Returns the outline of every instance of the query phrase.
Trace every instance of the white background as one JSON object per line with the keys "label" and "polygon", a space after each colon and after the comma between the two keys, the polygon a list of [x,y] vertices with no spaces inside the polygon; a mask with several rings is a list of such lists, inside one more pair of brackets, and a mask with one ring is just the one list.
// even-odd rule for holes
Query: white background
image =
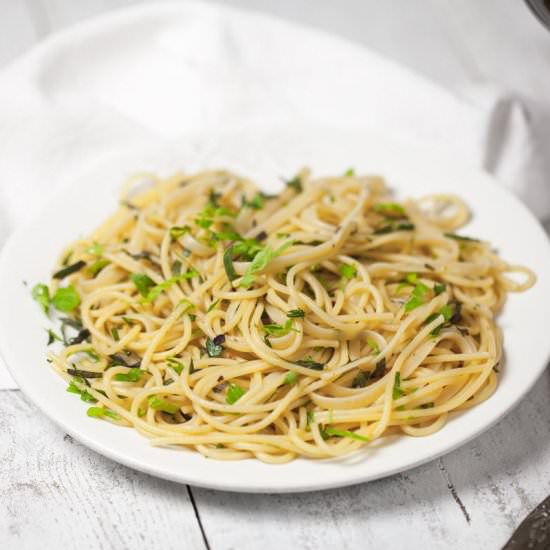
{"label": "white background", "polygon": [[[550,378],[546,374],[519,407],[497,426],[467,446],[442,459],[393,478],[352,488],[313,494],[280,496],[242,495],[186,488],[130,471],[81,447],[40,415],[17,391],[0,392],[0,542],[3,548],[75,548],[205,548],[219,549],[346,548],[500,548],[527,512],[550,492]],[[411,68],[449,88],[490,82],[517,93],[550,113],[550,33],[543,29],[520,0],[416,0],[231,0],[223,3],[267,12],[339,33]],[[0,65],[5,65],[48,34],[92,15],[133,3],[127,0],[0,0]]]}

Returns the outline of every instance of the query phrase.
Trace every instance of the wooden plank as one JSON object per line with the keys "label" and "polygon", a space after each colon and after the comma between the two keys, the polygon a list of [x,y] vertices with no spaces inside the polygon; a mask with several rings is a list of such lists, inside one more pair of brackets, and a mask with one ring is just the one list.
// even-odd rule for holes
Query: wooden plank
{"label": "wooden plank", "polygon": [[37,34],[33,25],[30,11],[26,2],[7,0],[0,0],[0,67],[7,63],[34,44],[37,39]]}
{"label": "wooden plank", "polygon": [[[550,408],[547,397],[550,390],[550,373],[547,372],[536,387],[508,417],[476,440],[442,459],[390,478],[345,489],[299,495],[241,495],[198,489],[193,490],[210,546],[214,550],[225,548],[254,549],[263,544],[265,548],[340,548],[374,548],[409,549],[413,538],[413,548],[445,549],[500,548],[521,520],[550,491]],[[274,475],[284,475],[284,471],[275,468]]]}
{"label": "wooden plank", "polygon": [[110,461],[80,445],[45,418],[17,391],[1,391],[0,396],[0,492],[0,538],[2,548],[57,550],[61,548],[91,548],[103,550],[128,548],[197,549],[205,547],[186,486],[163,481],[134,471]]}

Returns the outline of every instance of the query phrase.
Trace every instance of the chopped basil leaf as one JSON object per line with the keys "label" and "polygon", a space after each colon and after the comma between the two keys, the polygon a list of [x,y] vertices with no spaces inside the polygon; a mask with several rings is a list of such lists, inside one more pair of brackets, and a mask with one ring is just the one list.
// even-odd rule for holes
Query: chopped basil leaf
{"label": "chopped basil leaf", "polygon": [[137,382],[145,371],[144,371],[139,368],[131,368],[125,373],[118,373],[114,375],[114,380],[118,381],[129,382]]}
{"label": "chopped basil leaf", "polygon": [[261,193],[257,193],[253,198],[251,201],[247,201],[245,197],[243,195],[242,207],[245,208],[247,207],[252,209],[259,210],[263,208],[264,206],[264,198]]}
{"label": "chopped basil leaf", "polygon": [[102,378],[103,374],[102,372],[89,371],[73,368],[68,368],[66,372],[72,376],[75,376],[86,379],[93,378]]}
{"label": "chopped basil leaf", "polygon": [[161,411],[173,415],[177,413],[179,409],[179,406],[165,399],[161,398],[157,396],[149,396],[148,401],[149,406],[153,409]]}
{"label": "chopped basil leaf", "polygon": [[397,372],[394,379],[394,384],[392,394],[393,399],[395,400],[399,398],[403,395],[403,393],[401,389],[401,373]]}
{"label": "chopped basil leaf", "polygon": [[344,177],[353,177],[355,174],[355,172],[353,168],[350,168],[343,173]]}
{"label": "chopped basil leaf", "polygon": [[90,407],[87,411],[87,415],[90,417],[101,418],[108,417],[114,420],[120,420],[121,418],[119,414],[109,409],[101,407]]}
{"label": "chopped basil leaf", "polygon": [[153,280],[149,276],[145,274],[131,274],[130,277],[131,281],[133,282],[140,294],[144,297],[146,297],[149,291],[155,284]]}
{"label": "chopped basil leaf", "polygon": [[314,411],[308,410],[306,413],[306,422],[307,426],[308,426],[315,422],[315,415]]}
{"label": "chopped basil leaf", "polygon": [[424,296],[429,290],[427,286],[420,282],[418,282],[415,286],[409,299],[405,304],[405,311],[409,312],[420,306],[424,304]]}
{"label": "chopped basil leaf", "polygon": [[45,284],[39,283],[34,286],[32,290],[32,296],[35,301],[43,308],[44,313],[48,314],[48,310],[50,302],[49,288]]}
{"label": "chopped basil leaf", "polygon": [[231,405],[238,401],[247,391],[237,384],[230,383],[227,390],[226,398],[226,402]]}
{"label": "chopped basil leaf", "polygon": [[287,312],[287,317],[292,318],[304,318],[305,316],[305,312],[301,309],[294,309]]}
{"label": "chopped basil leaf", "polygon": [[287,335],[290,331],[300,332],[292,327],[293,322],[292,319],[288,319],[284,324],[266,324],[262,325],[262,329],[270,336],[274,336],[276,337],[283,336]]}
{"label": "chopped basil leaf", "polygon": [[51,300],[52,305],[59,311],[66,312],[70,312],[79,306],[81,302],[80,297],[77,292],[73,286],[69,286],[67,287],[59,288],[54,295]]}
{"label": "chopped basil leaf", "polygon": [[184,366],[184,365],[173,357],[167,357],[166,361],[169,367],[171,367],[179,376],[183,372]]}
{"label": "chopped basil leaf", "polygon": [[357,273],[357,269],[355,266],[348,264],[343,264],[339,266],[339,272],[342,277],[349,280],[353,278],[354,278]]}
{"label": "chopped basil leaf", "polygon": [[206,341],[206,350],[209,357],[219,357],[222,353],[224,348],[223,347],[222,342],[218,343],[215,343],[215,339],[213,340],[208,337]]}
{"label": "chopped basil leaf", "polygon": [[371,374],[371,378],[379,378],[383,376],[386,368],[386,360],[387,359],[383,358],[376,364],[376,366],[374,370]]}
{"label": "chopped basil leaf", "polygon": [[335,437],[344,437],[349,438],[360,441],[367,442],[369,441],[369,438],[348,430],[339,430],[331,427],[327,427],[324,431],[328,436]]}
{"label": "chopped basil leaf", "polygon": [[84,261],[80,260],[68,266],[61,269],[53,274],[53,278],[58,279],[63,279],[68,276],[82,269],[86,264]]}
{"label": "chopped basil leaf", "polygon": [[289,371],[285,377],[283,381],[283,384],[294,385],[297,381],[298,377],[297,373],[293,371]]}
{"label": "chopped basil leaf", "polygon": [[115,342],[118,342],[120,339],[119,333],[117,328],[116,327],[112,327],[111,330],[111,334]]}

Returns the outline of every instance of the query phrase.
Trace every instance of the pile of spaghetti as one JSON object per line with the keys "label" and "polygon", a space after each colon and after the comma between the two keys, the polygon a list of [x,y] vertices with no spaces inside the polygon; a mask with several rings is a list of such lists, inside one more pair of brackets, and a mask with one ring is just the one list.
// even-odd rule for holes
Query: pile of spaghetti
{"label": "pile of spaghetti", "polygon": [[62,326],[62,336],[50,330],[50,341],[61,340],[48,359],[69,384],[68,390],[90,404],[87,415],[134,428],[157,445],[184,446],[216,459],[256,458],[277,464],[299,457],[319,458],[346,455],[386,434],[428,435],[443,427],[451,411],[460,411],[486,400],[495,390],[502,351],[501,336],[494,320],[508,293],[526,290],[536,278],[527,268],[505,264],[486,243],[454,232],[468,220],[468,209],[456,196],[434,195],[415,201],[394,202],[381,178],[353,174],[315,179],[304,169],[277,196],[263,194],[251,181],[221,170],[154,181],[144,191],[124,194],[119,210],[86,239],[76,241],[63,252],[50,285],[37,284],[32,294],[47,312],[57,310]]}

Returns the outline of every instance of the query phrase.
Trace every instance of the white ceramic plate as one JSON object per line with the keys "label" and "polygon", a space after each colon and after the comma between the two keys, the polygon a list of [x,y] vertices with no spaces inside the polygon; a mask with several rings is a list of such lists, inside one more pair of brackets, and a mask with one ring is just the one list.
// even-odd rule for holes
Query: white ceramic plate
{"label": "white ceramic plate", "polygon": [[[43,412],[82,443],[104,455],[136,469],[168,479],[211,488],[250,492],[295,492],[349,485],[382,477],[416,466],[455,448],[481,433],[508,412],[533,385],[549,361],[550,343],[547,333],[547,307],[550,296],[550,248],[546,235],[528,210],[484,173],[469,171],[432,151],[359,130],[338,130],[323,128],[248,130],[215,138],[196,137],[163,146],[161,151],[132,151],[105,161],[53,198],[48,207],[25,228],[14,234],[0,257],[0,286],[3,298],[0,314],[0,351],[20,387]],[[473,409],[453,418],[440,432],[425,438],[395,438],[371,446],[347,459],[315,461],[300,459],[285,465],[267,465],[257,461],[217,462],[190,451],[156,448],[132,430],[120,428],[86,417],[86,405],[65,390],[67,384],[50,370],[45,360],[47,320],[29,295],[34,283],[47,280],[60,249],[70,240],[91,230],[116,207],[118,186],[127,174],[148,169],[167,174],[178,168],[190,171],[207,167],[226,167],[260,180],[266,191],[275,191],[281,186],[279,175],[291,175],[304,164],[311,166],[317,174],[340,173],[352,166],[358,171],[382,173],[399,196],[419,196],[433,191],[459,193],[472,208],[473,218],[465,233],[490,240],[506,260],[530,266],[538,275],[538,284],[526,293],[510,296],[499,322],[503,330],[506,360],[495,396]]]}

